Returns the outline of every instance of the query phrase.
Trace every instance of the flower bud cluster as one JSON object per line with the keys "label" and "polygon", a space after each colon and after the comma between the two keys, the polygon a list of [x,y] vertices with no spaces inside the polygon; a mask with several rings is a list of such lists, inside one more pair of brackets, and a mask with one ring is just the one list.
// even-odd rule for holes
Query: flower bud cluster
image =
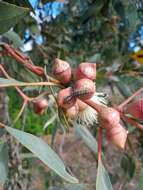
{"label": "flower bud cluster", "polygon": [[[75,70],[72,70],[69,63],[60,59],[56,59],[53,65],[53,73],[56,79],[58,79],[64,88],[61,90],[59,90],[57,98],[58,106],[62,108],[68,118],[73,119],[77,118],[77,116],[82,115],[85,120],[93,124],[96,119],[97,111],[100,118],[101,127],[105,129],[107,140],[116,146],[121,149],[125,149],[125,144],[127,139],[128,131],[122,126],[120,117],[126,121],[133,124],[134,123],[136,124],[133,120],[130,120],[126,114],[127,113],[133,117],[142,121],[143,121],[143,99],[137,101],[127,106],[126,113],[122,112],[117,109],[111,107],[107,107],[102,100],[97,98],[96,86],[94,81],[96,78],[96,64],[86,62],[79,64]],[[138,128],[143,128],[142,126],[137,124]],[[90,110],[90,113],[86,114],[88,112],[83,110]]]}
{"label": "flower bud cluster", "polygon": [[72,119],[76,117],[79,112],[79,110],[83,110],[88,106],[84,102],[80,101],[80,99],[84,101],[84,100],[89,99],[93,96],[96,91],[96,87],[94,82],[92,81],[96,79],[96,64],[90,63],[82,63],[73,71],[71,68],[69,63],[64,61],[60,59],[55,59],[53,66],[53,73],[56,79],[58,79],[61,83],[62,84],[66,86],[66,87],[58,92],[57,100],[59,107],[63,108],[64,111],[67,117]]}

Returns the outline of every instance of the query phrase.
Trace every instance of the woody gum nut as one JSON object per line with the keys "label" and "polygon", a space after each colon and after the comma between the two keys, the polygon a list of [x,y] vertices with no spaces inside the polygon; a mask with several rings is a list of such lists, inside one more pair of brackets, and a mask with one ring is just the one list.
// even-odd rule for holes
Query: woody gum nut
{"label": "woody gum nut", "polygon": [[135,118],[139,119],[139,120],[143,121],[143,99],[139,99],[138,101],[134,102],[133,103],[128,105],[126,111],[126,112],[130,114]]}
{"label": "woody gum nut", "polygon": [[127,138],[128,132],[122,125],[118,124],[117,126],[110,129],[106,131],[107,138],[109,142],[113,144],[120,149],[124,149],[125,147],[126,142]]}
{"label": "woody gum nut", "polygon": [[110,128],[111,128],[119,124],[120,120],[120,116],[119,112],[115,109],[110,107],[102,107],[102,108],[99,114],[101,118],[103,123],[103,127],[107,129]]}
{"label": "woody gum nut", "polygon": [[92,80],[85,78],[83,79],[77,80],[75,83],[74,88],[74,92],[75,96],[76,96],[80,99],[84,101],[85,100],[90,99],[94,94],[96,90],[96,88],[95,84]]}
{"label": "woody gum nut", "polygon": [[68,88],[63,89],[59,91],[57,99],[58,105],[62,108],[63,108],[67,109],[71,107],[76,103],[76,99],[73,95],[73,91],[72,87],[68,87]]}
{"label": "woody gum nut", "polygon": [[72,75],[71,67],[70,66],[68,62],[67,64],[67,62],[57,58],[58,59],[55,59],[52,70],[53,70],[53,73],[57,80],[58,79],[61,83],[65,84],[69,82],[70,82]]}
{"label": "woody gum nut", "polygon": [[79,111],[78,105],[76,103],[75,105],[67,109],[66,109],[65,113],[68,118],[72,119],[76,118],[77,115]]}
{"label": "woody gum nut", "polygon": [[83,63],[81,63],[78,67],[75,72],[75,76],[76,80],[82,79],[83,78],[87,78],[91,80],[95,80],[96,78],[96,64],[85,62]]}
{"label": "woody gum nut", "polygon": [[34,112],[38,114],[43,114],[43,113],[48,106],[48,102],[46,98],[39,98],[39,99],[34,101],[33,104],[34,108]]}

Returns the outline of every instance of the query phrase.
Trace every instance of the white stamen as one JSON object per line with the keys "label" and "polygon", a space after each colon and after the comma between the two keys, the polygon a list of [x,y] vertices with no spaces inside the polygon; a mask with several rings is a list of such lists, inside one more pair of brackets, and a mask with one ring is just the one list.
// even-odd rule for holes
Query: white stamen
{"label": "white stamen", "polygon": [[[76,121],[79,123],[83,123],[87,125],[93,125],[94,123],[98,123],[98,114],[96,110],[89,106],[88,107],[84,109],[85,110],[79,112],[77,116]],[[106,99],[104,98],[104,94],[102,93],[97,93],[97,91],[91,99],[94,103],[95,102],[99,104],[103,104],[106,105],[107,103]]]}

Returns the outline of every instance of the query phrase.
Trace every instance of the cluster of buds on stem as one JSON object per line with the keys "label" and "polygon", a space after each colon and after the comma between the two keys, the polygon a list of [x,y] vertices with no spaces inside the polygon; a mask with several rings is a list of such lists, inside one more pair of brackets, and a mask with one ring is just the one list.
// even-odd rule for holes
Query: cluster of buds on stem
{"label": "cluster of buds on stem", "polygon": [[78,66],[76,70],[73,71],[70,66],[70,64],[60,59],[55,59],[53,66],[53,73],[56,79],[58,79],[62,84],[68,86],[66,85],[70,86],[65,88],[59,91],[57,99],[59,107],[63,108],[65,113],[67,117],[72,119],[77,117],[76,116],[78,115],[79,111],[84,110],[88,105],[78,99],[85,100],[91,98],[95,93],[96,89],[95,84],[93,81],[96,77],[96,64],[90,63],[82,63]]}
{"label": "cluster of buds on stem", "polygon": [[[59,91],[57,99],[59,107],[63,109],[67,117],[73,119],[77,118],[80,111],[86,110],[90,105],[93,109],[97,111],[100,118],[100,127],[105,128],[106,136],[109,142],[113,144],[117,147],[121,149],[125,148],[126,141],[127,139],[128,131],[122,126],[121,119],[127,119],[124,121],[130,122],[129,118],[126,115],[126,113],[121,113],[117,106],[117,108],[108,107],[99,101],[94,101],[94,97],[96,94],[96,86],[94,81],[96,78],[96,64],[90,63],[82,63],[73,71],[68,63],[60,59],[56,59],[53,66],[53,72],[55,76],[63,85],[67,84],[65,88]],[[132,104],[127,107],[126,111],[134,117],[138,119],[143,120],[143,100],[138,101]],[[137,125],[138,126],[141,128],[141,126]]]}
{"label": "cluster of buds on stem", "polygon": [[119,149],[124,149],[126,140],[127,138],[127,131],[120,123],[120,113],[116,109],[103,105],[100,101],[96,101],[92,100],[94,96],[95,94],[96,96],[96,86],[94,81],[96,78],[96,64],[90,63],[81,63],[73,72],[72,70],[69,63],[59,59],[56,59],[53,65],[53,73],[56,78],[63,84],[67,86],[68,86],[58,92],[57,100],[58,104],[58,106],[62,108],[68,118],[73,119],[77,118],[78,114],[80,110],[84,111],[83,110],[90,106],[95,109],[98,113],[101,119],[100,123],[101,127],[105,129],[107,138],[112,144],[116,145]]}
{"label": "cluster of buds on stem", "polygon": [[[104,98],[98,97],[98,94],[102,94],[96,92],[96,86],[94,80],[96,80],[96,64],[86,62],[79,64],[75,70],[72,70],[69,63],[60,59],[55,59],[53,66],[53,73],[56,79],[48,76],[50,80],[55,84],[60,84],[60,87],[65,87],[61,90],[59,90],[57,98],[58,106],[62,108],[68,118],[74,119],[80,117],[87,123],[93,124],[97,117],[96,118],[97,111],[100,118],[100,123],[101,127],[105,129],[107,138],[113,144],[122,149],[124,149],[127,136],[127,130],[123,127],[121,123],[121,118],[126,122],[128,122],[138,128],[143,130],[143,126],[139,122],[134,120],[134,118],[139,120],[143,123],[143,98],[130,104],[128,104],[133,98],[143,91],[143,87],[137,91],[130,97],[118,106],[115,108],[107,107]],[[1,45],[6,53],[10,56],[14,58],[20,63],[21,63],[28,69],[37,75],[44,78],[47,77],[42,67],[34,66],[29,58],[23,55],[12,47],[7,44],[3,43]],[[19,118],[24,108],[27,103],[32,101],[35,113],[42,114],[48,106],[48,100],[44,97],[35,98],[31,98],[27,96],[16,86],[15,88],[20,95],[24,99],[24,103],[18,116]],[[0,69],[6,78],[11,78],[1,65]],[[39,85],[50,85],[50,83],[43,83]],[[127,105],[126,109],[123,108]]]}

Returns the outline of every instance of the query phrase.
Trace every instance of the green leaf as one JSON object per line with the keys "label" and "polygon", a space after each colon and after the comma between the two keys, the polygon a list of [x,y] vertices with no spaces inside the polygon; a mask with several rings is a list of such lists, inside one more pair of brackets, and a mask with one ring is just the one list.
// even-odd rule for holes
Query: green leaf
{"label": "green leaf", "polygon": [[29,9],[27,8],[19,7],[15,5],[11,4],[1,1],[0,2],[0,27],[1,25],[0,30],[0,34],[2,34],[8,31],[10,28],[15,26],[15,24],[17,24],[19,20],[25,16],[29,11]]}
{"label": "green leaf", "polygon": [[20,37],[15,31],[11,31],[11,30],[7,32],[2,35],[7,38],[11,41],[12,41],[15,46],[15,47],[19,47],[23,45],[22,39]]}
{"label": "green leaf", "polygon": [[128,156],[130,155],[125,154],[122,159],[121,162],[121,167],[124,171],[126,175],[127,175],[129,180],[131,180],[133,177],[134,176],[136,167],[135,164],[134,159],[133,161],[132,157]]}
{"label": "green leaf", "polygon": [[75,124],[75,130],[76,132],[81,138],[84,142],[91,150],[92,152],[93,150],[93,153],[97,154],[97,144],[96,139],[95,139],[87,128],[80,124]]}
{"label": "green leaf", "polygon": [[33,5],[31,5],[29,0],[21,0],[23,1],[15,0],[4,0],[5,2],[16,5],[22,7],[27,7],[34,11],[33,7],[31,6]]}
{"label": "green leaf", "polygon": [[120,80],[118,82],[114,82],[121,94],[126,98],[132,95],[132,93],[128,85],[126,85],[126,83]]}
{"label": "green leaf", "polygon": [[17,1],[22,5],[22,6],[30,8],[33,12],[34,10],[29,0],[22,0],[24,1],[19,1],[21,2]]}
{"label": "green leaf", "polygon": [[101,54],[99,53],[97,53],[92,56],[88,58],[88,62],[93,62],[94,63],[102,61],[101,60]]}
{"label": "green leaf", "polygon": [[0,144],[0,183],[2,186],[5,182],[7,178],[8,170],[8,146],[5,144]]}
{"label": "green leaf", "polygon": [[126,19],[125,10],[124,6],[121,0],[112,0],[112,3],[114,8],[117,13],[121,18],[124,23],[126,23]]}
{"label": "green leaf", "polygon": [[0,78],[0,87],[4,87],[17,86],[21,86],[22,84],[22,86],[26,83],[18,81],[14,79],[10,79]]}
{"label": "green leaf", "polygon": [[57,186],[53,187],[49,187],[48,190],[85,190],[85,188],[83,186],[83,185],[78,184],[80,185],[74,184],[75,185],[71,184],[73,185],[64,185],[64,188],[63,186],[61,187]]}
{"label": "green leaf", "polygon": [[56,173],[67,181],[71,183],[78,183],[78,180],[74,177],[72,176],[67,172],[63,162],[62,161],[59,157],[51,148],[48,144],[47,144],[41,139],[31,134],[15,129],[14,129],[10,127],[6,127],[6,130],[13,136],[23,145],[39,158],[40,160],[50,168],[56,172]]}
{"label": "green leaf", "polygon": [[85,10],[83,14],[81,14],[79,22],[82,23],[83,23],[87,22],[90,18],[94,17],[99,14],[101,13],[101,8],[102,8],[104,4],[103,1],[97,0],[89,6],[86,11]]}
{"label": "green leaf", "polygon": [[75,184],[77,185],[67,185],[64,190],[84,190],[84,189],[83,185],[78,184],[80,185]]}
{"label": "green leaf", "polygon": [[30,26],[30,31],[35,35],[40,35],[41,33],[39,28],[38,25],[34,24]]}
{"label": "green leaf", "polygon": [[138,189],[143,189],[143,169],[141,169],[141,170],[140,174],[141,172],[139,179],[138,185]]}
{"label": "green leaf", "polygon": [[45,4],[51,2],[65,2],[65,0],[42,0],[42,3]]}
{"label": "green leaf", "polygon": [[17,87],[24,86],[56,86],[56,84],[51,82],[37,82],[31,83],[18,81],[14,79],[10,79],[0,78],[0,87],[12,87],[19,86]]}
{"label": "green leaf", "polygon": [[136,6],[134,4],[130,3],[128,7],[127,14],[126,12],[129,24],[129,27],[128,25],[130,32],[132,32],[132,33],[136,31],[136,28],[139,23],[138,20],[138,16]]}
{"label": "green leaf", "polygon": [[110,180],[109,176],[102,163],[102,161],[99,161],[98,166],[97,174],[96,185],[96,190],[113,190],[112,185],[110,181]]}

